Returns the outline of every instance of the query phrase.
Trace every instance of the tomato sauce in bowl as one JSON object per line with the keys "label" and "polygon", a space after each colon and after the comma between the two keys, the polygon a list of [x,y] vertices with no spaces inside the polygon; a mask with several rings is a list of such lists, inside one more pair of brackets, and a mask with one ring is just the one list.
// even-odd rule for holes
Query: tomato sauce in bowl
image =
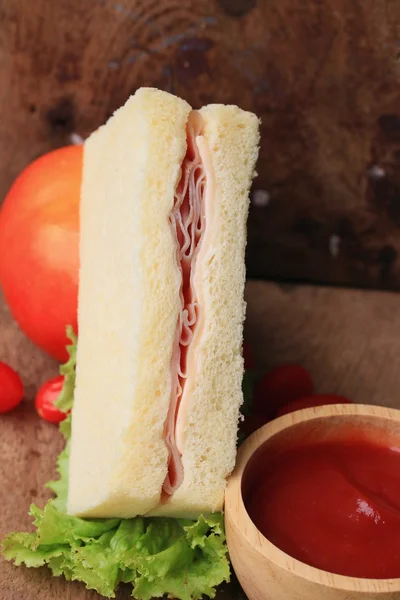
{"label": "tomato sauce in bowl", "polygon": [[374,441],[362,436],[355,430],[319,438],[305,434],[285,445],[271,443],[259,449],[246,468],[248,473],[243,479],[242,494],[246,510],[259,531],[278,548],[303,563],[336,574],[369,579],[388,579],[400,577],[400,448],[378,439]]}

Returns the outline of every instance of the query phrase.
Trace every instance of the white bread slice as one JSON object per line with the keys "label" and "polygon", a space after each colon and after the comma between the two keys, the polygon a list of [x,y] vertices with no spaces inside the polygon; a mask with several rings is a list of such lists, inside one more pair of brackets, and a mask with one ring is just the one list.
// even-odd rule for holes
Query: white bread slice
{"label": "white bread slice", "polygon": [[244,303],[246,226],[249,203],[249,191],[258,154],[259,136],[259,122],[256,116],[235,106],[210,105],[200,110],[204,123],[204,139],[208,148],[214,176],[214,189],[212,222],[206,225],[207,243],[204,238],[196,267],[196,290],[202,292],[201,297],[205,319],[203,332],[196,347],[197,370],[191,382],[193,388],[188,405],[188,418],[183,456],[184,480],[168,504],[160,505],[150,514],[195,518],[201,513],[217,511],[222,509],[227,478],[234,466],[236,454],[237,430],[242,394],[243,360],[241,352],[245,311]]}
{"label": "white bread slice", "polygon": [[191,108],[185,101],[155,89],[140,89],[111,119],[85,142],[81,205],[80,278],[78,319],[79,333],[75,398],[73,411],[68,506],[68,514],[90,517],[116,516],[129,517],[149,511],[159,503],[161,489],[167,470],[167,451],[162,435],[171,393],[171,356],[178,315],[180,274],[176,262],[176,248],[168,218],[173,205],[175,188],[180,176],[180,167],[186,151],[186,122]]}

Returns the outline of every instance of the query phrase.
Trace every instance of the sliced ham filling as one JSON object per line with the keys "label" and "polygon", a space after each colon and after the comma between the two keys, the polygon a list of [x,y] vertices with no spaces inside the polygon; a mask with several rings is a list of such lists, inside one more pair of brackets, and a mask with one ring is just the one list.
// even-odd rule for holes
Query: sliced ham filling
{"label": "sliced ham filling", "polygon": [[176,432],[177,422],[185,387],[188,377],[188,356],[194,336],[199,315],[199,307],[194,284],[197,254],[204,234],[205,224],[205,201],[206,173],[200,154],[196,139],[202,132],[202,119],[199,113],[193,110],[189,117],[187,127],[187,151],[181,167],[181,177],[176,189],[173,208],[169,218],[177,245],[177,263],[181,273],[180,300],[181,304],[176,333],[171,364],[172,380],[172,387],[170,405],[164,429],[164,439],[169,452],[168,471],[162,490],[162,501],[167,501],[183,482],[183,467],[180,450],[177,444]]}

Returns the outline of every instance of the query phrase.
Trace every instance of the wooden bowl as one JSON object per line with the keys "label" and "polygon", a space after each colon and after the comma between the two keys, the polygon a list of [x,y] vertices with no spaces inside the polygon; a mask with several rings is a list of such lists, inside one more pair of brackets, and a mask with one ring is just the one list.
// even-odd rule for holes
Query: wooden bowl
{"label": "wooden bowl", "polygon": [[247,513],[242,497],[242,484],[251,471],[249,463],[255,452],[264,444],[276,446],[282,444],[286,447],[307,435],[307,440],[312,436],[315,440],[336,439],[356,427],[362,439],[374,441],[383,441],[387,444],[400,446],[400,411],[361,405],[335,405],[299,411],[282,417],[266,425],[249,437],[239,450],[236,467],[228,483],[225,501],[225,518],[227,541],[232,564],[241,585],[250,600],[400,600],[400,578],[387,580],[361,579],[333,574],[307,565],[291,557],[276,547],[258,531]]}

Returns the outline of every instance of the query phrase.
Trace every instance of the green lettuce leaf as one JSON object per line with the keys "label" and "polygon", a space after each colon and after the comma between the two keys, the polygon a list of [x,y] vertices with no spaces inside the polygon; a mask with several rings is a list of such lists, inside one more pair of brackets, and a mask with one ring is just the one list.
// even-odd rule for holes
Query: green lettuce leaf
{"label": "green lettuce leaf", "polygon": [[77,343],[77,337],[71,326],[68,326],[66,331],[68,339],[70,340],[71,344],[67,345],[67,350],[69,354],[69,358],[66,363],[60,367],[60,374],[64,376],[64,384],[60,395],[55,404],[60,411],[67,412],[72,409],[75,384],[75,375]]}
{"label": "green lettuce leaf", "polygon": [[59,476],[58,480],[51,481],[46,484],[46,487],[50,489],[55,493],[55,497],[52,502],[57,509],[61,511],[66,511],[66,507],[68,491],[68,481],[69,459],[69,454],[70,444],[69,446],[69,439],[66,443],[65,447],[60,454],[57,460],[57,472]]}
{"label": "green lettuce leaf", "polygon": [[[47,484],[55,495],[42,510],[33,504],[30,510],[35,528],[35,533],[12,533],[3,540],[2,549],[5,559],[13,561],[18,566],[23,564],[33,568],[47,565],[55,577],[63,575],[67,580],[78,580],[105,597],[113,598],[120,582],[132,584],[132,596],[138,600],[148,600],[166,595],[183,600],[197,600],[204,596],[214,597],[216,587],[224,581],[229,581],[230,573],[222,514],[203,515],[196,521],[166,518],[104,519],[83,519],[66,515],[66,506],[68,487],[69,446],[71,428],[71,414],[59,426],[67,442],[57,461],[58,479]],[[72,344],[68,347],[70,358],[59,370],[65,377],[63,391],[57,403],[59,408],[68,412],[72,407],[75,381],[76,337],[70,328],[67,332]]]}
{"label": "green lettuce leaf", "polygon": [[31,511],[36,529],[34,534],[20,533],[10,534],[3,542],[3,555],[8,560],[14,560],[16,565],[24,564],[28,567],[39,567],[47,564],[55,576],[64,575],[67,579],[80,581],[104,596],[114,598],[119,582],[131,583],[133,587],[132,595],[139,600],[149,600],[154,597],[161,597],[165,594],[184,600],[199,599],[204,595],[214,598],[215,588],[223,581],[229,581],[230,572],[224,535],[222,515],[201,516],[197,522],[164,518],[104,519],[91,520],[71,517],[56,508],[51,500],[42,510],[32,505]]}

